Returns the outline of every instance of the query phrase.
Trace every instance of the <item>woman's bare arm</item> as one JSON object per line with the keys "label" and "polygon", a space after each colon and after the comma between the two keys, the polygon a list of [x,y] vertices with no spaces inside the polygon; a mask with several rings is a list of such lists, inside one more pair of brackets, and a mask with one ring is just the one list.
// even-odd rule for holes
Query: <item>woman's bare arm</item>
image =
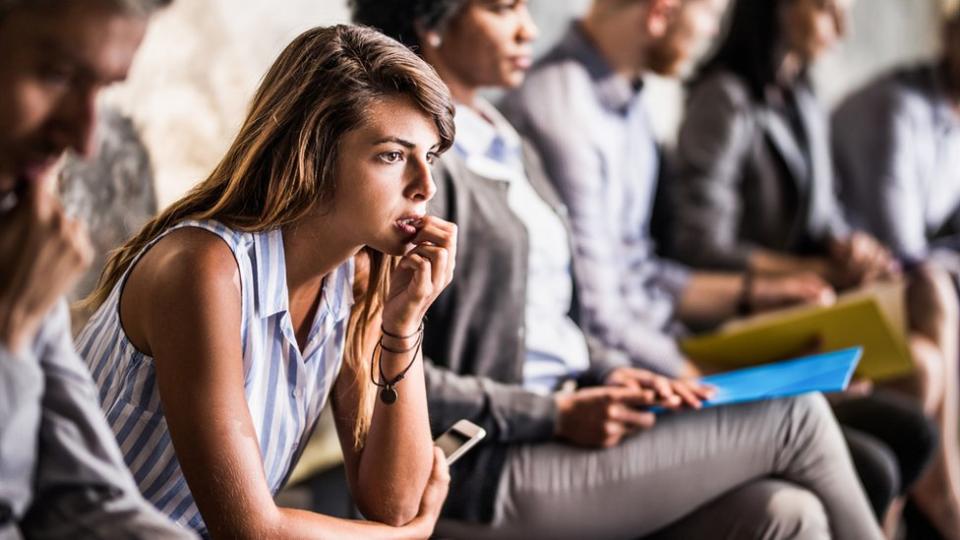
{"label": "woman's bare arm", "polygon": [[131,340],[155,358],[159,391],[171,437],[186,480],[211,534],[216,538],[412,538],[428,536],[445,494],[445,469],[440,469],[425,496],[420,513],[427,517],[401,529],[374,523],[345,520],[308,512],[276,507],[265,479],[257,436],[250,416],[244,392],[240,331],[241,303],[239,273],[231,252],[221,240],[201,230],[186,230],[173,232],[143,258],[131,275],[122,300],[121,314]]}

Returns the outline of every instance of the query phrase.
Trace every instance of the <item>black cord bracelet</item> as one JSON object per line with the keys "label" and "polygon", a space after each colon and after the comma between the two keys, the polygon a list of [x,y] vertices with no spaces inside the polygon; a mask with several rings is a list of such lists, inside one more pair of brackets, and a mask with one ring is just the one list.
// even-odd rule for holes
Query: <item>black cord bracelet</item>
{"label": "black cord bracelet", "polygon": [[424,326],[423,320],[421,320],[421,323],[418,328],[415,332],[407,336],[402,336],[394,334],[384,329],[383,324],[381,324],[381,330],[383,334],[391,338],[404,340],[409,339],[423,332]]}
{"label": "black cord bracelet", "polygon": [[[398,398],[398,394],[396,386],[405,376],[414,363],[416,359],[423,341],[423,324],[421,324],[418,338],[415,345],[409,349],[402,351],[394,350],[383,346],[382,339],[376,345],[371,356],[371,367],[370,372],[371,382],[380,389],[379,396],[380,400],[386,405],[390,405],[396,402]],[[394,378],[388,380],[383,372],[382,365],[382,353],[383,349],[395,354],[406,352],[413,350],[415,351],[411,359],[404,369]],[[373,373],[375,364],[377,366],[379,374],[379,381],[375,378]],[[378,357],[378,349],[380,353]]]}

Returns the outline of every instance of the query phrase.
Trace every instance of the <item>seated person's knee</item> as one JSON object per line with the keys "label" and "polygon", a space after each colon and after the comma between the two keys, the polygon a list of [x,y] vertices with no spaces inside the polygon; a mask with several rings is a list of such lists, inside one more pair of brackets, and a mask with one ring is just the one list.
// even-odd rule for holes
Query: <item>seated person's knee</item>
{"label": "seated person's knee", "polygon": [[763,511],[756,514],[757,519],[762,521],[762,534],[755,537],[766,539],[821,539],[830,537],[830,530],[825,510],[821,502],[811,491],[781,482],[776,489],[769,492],[765,506],[761,507]]}

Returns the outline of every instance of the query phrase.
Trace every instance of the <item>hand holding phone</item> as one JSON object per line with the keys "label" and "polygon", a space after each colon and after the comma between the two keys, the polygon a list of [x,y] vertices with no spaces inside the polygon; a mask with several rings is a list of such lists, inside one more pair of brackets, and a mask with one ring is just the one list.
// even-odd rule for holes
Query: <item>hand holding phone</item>
{"label": "hand holding phone", "polygon": [[435,445],[441,449],[446,457],[447,464],[452,464],[485,437],[486,433],[484,429],[469,421],[464,419],[455,423],[452,427],[435,439]]}

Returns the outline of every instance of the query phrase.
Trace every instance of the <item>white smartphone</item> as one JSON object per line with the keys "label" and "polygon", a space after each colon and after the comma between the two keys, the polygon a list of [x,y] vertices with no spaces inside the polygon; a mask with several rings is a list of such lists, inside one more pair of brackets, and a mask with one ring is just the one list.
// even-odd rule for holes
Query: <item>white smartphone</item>
{"label": "white smartphone", "polygon": [[441,448],[445,456],[448,464],[452,464],[485,437],[486,433],[484,429],[466,419],[462,419],[455,423],[452,427],[435,439],[435,445]]}

